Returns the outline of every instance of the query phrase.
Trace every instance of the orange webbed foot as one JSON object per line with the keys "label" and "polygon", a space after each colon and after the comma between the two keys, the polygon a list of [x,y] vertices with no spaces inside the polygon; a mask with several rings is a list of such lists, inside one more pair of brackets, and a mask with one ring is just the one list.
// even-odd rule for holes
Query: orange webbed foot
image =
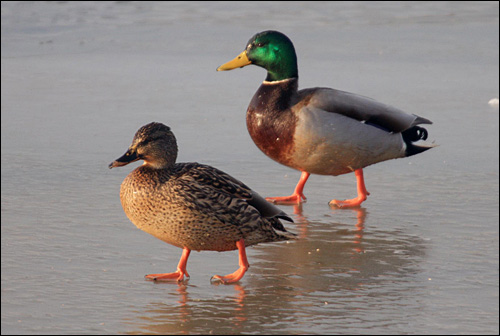
{"label": "orange webbed foot", "polygon": [[187,261],[190,254],[190,250],[184,247],[179,263],[177,267],[177,271],[172,273],[149,274],[144,277],[148,280],[159,281],[177,280],[178,282],[183,280],[185,275],[188,279],[190,277],[186,269],[187,265]]}
{"label": "orange webbed foot", "polygon": [[215,275],[209,280],[214,281],[219,281],[223,283],[224,284],[228,284],[238,282],[244,275],[248,269],[248,266],[241,266],[238,270],[231,274],[225,276]]}
{"label": "orange webbed foot", "polygon": [[266,197],[266,201],[276,204],[288,205],[297,204],[301,204],[307,200],[303,192],[304,187],[307,180],[310,175],[308,172],[303,171],[300,178],[298,183],[292,195],[283,197]]}
{"label": "orange webbed foot", "polygon": [[333,206],[340,208],[349,208],[360,207],[363,201],[364,202],[365,201],[367,197],[366,196],[370,194],[368,192],[367,194],[361,197],[357,197],[357,198],[340,201],[335,199],[330,201],[328,205]]}
{"label": "orange webbed foot", "polygon": [[250,266],[247,259],[246,254],[244,239],[241,239],[235,243],[239,253],[239,269],[231,274],[225,276],[215,275],[209,280],[213,280],[222,282],[224,284],[234,283],[239,281],[244,275]]}
{"label": "orange webbed foot", "polygon": [[189,274],[185,271],[178,270],[177,272],[170,273],[150,274],[149,274],[144,277],[148,280],[159,281],[165,281],[174,280],[178,281],[178,282],[183,280],[185,275],[188,279],[190,278]]}
{"label": "orange webbed foot", "polygon": [[355,174],[357,182],[358,197],[342,201],[336,200],[331,200],[329,203],[330,206],[335,206],[339,208],[350,208],[359,207],[367,198],[367,196],[371,194],[366,190],[362,168],[357,170],[355,170]]}
{"label": "orange webbed foot", "polygon": [[279,197],[266,197],[266,200],[271,203],[276,204],[288,205],[295,204],[299,204],[305,202],[306,202],[307,199],[303,193],[295,193],[289,196]]}

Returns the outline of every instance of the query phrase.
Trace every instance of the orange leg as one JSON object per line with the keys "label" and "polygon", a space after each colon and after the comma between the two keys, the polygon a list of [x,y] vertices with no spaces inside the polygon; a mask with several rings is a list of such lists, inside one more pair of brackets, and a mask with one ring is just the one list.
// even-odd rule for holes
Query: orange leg
{"label": "orange leg", "polygon": [[240,239],[236,244],[239,252],[239,269],[233,273],[225,276],[215,275],[211,279],[219,280],[224,284],[233,283],[239,281],[244,275],[250,266],[247,259],[246,254],[244,239]]}
{"label": "orange leg", "polygon": [[302,203],[302,200],[306,202],[306,198],[303,192],[304,187],[307,180],[310,175],[308,172],[302,171],[300,179],[295,189],[293,194],[289,196],[279,197],[267,197],[266,200],[272,203],[279,204],[293,204]]}
{"label": "orange leg", "polygon": [[169,280],[173,279],[179,281],[183,281],[184,275],[188,278],[190,277],[186,269],[188,257],[189,257],[191,250],[184,248],[179,263],[177,267],[177,271],[172,273],[152,274],[146,275],[145,278],[149,280],[160,281]]}
{"label": "orange leg", "polygon": [[341,208],[345,208],[356,207],[360,206],[362,202],[366,200],[367,197],[370,193],[366,189],[364,181],[363,173],[362,169],[355,170],[355,174],[357,182],[357,187],[358,197],[342,201],[336,200],[335,199],[329,202],[330,205],[335,206]]}

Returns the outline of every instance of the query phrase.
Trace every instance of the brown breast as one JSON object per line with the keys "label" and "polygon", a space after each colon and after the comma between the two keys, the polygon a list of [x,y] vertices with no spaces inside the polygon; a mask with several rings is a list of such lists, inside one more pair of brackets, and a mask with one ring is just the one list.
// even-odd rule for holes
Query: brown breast
{"label": "brown breast", "polygon": [[297,119],[291,109],[293,96],[297,91],[297,79],[290,79],[283,81],[270,83],[265,81],[257,91],[250,102],[247,112],[247,126],[249,133],[257,147],[261,150],[268,156],[276,161],[285,165],[289,165],[293,151],[293,140]]}

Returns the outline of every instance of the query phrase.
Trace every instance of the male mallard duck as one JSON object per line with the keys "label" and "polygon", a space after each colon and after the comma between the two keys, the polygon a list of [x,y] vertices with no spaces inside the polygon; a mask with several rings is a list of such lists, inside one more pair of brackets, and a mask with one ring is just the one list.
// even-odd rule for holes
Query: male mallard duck
{"label": "male mallard duck", "polygon": [[236,282],[243,277],[249,266],[244,247],[266,242],[272,242],[292,239],[294,235],[286,231],[278,218],[292,221],[284,212],[268,202],[240,181],[213,167],[197,163],[176,163],[178,150],[175,137],[168,126],[154,122],[140,128],[135,135],[132,144],[124,155],[111,163],[108,168],[123,166],[138,160],[144,160],[144,164],[131,172],[121,184],[120,197],[123,208],[129,219],[140,229],[168,243],[184,249],[176,272],[172,273],[146,275],[146,279],[157,280],[175,279],[179,281],[189,275],[186,270],[187,260],[191,250],[229,251],[239,249],[239,269],[233,273],[225,276],[216,275],[212,278],[225,283]]}
{"label": "male mallard duck", "polygon": [[254,142],[266,155],[280,163],[303,172],[292,196],[283,197],[269,197],[268,201],[282,203],[299,203],[306,199],[303,193],[304,186],[310,174],[331,175],[339,175],[354,172],[357,179],[358,198],[343,201],[333,200],[329,204],[341,207],[350,207],[359,206],[369,194],[365,187],[362,168],[386,160],[414,155],[429,149],[434,146],[418,146],[412,143],[427,138],[427,131],[417,124],[431,124],[432,122],[419,116],[407,114],[397,109],[366,97],[329,88],[313,88],[298,90],[298,74],[297,59],[294,47],[290,39],[282,33],[275,31],[264,31],[253,36],[248,42],[245,50],[233,60],[219,67],[218,71],[230,70],[252,64],[265,68],[267,72],[267,77],[253,97],[247,111],[247,128]]}

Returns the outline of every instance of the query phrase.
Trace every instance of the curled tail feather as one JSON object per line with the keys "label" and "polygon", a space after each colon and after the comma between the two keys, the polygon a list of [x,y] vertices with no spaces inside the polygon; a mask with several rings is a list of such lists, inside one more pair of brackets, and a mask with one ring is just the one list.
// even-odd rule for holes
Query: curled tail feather
{"label": "curled tail feather", "polygon": [[414,126],[402,132],[403,139],[407,146],[406,151],[406,156],[411,156],[425,151],[436,146],[432,144],[430,145],[420,145],[418,146],[412,143],[422,140],[426,140],[428,137],[428,132],[425,128],[418,126]]}

